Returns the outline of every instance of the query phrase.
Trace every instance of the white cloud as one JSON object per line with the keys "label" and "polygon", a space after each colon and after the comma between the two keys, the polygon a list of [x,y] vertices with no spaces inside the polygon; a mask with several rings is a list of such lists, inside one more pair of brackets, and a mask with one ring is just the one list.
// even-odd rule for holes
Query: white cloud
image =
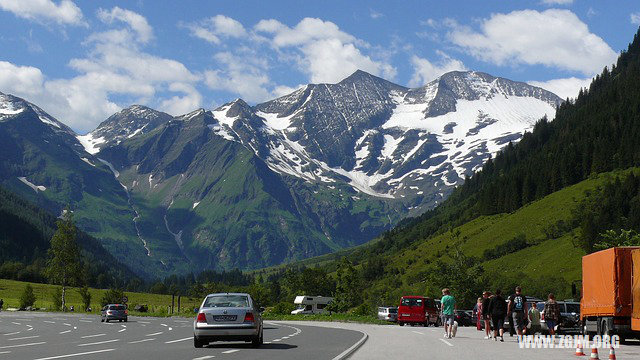
{"label": "white cloud", "polygon": [[385,15],[372,9],[370,9],[370,17],[373,19],[378,19],[384,16]]}
{"label": "white cloud", "polygon": [[41,22],[54,22],[61,25],[82,25],[86,26],[81,9],[73,2],[69,0],[62,0],[57,4],[50,0],[0,0],[0,9],[11,12],[18,17]]}
{"label": "white cloud", "polygon": [[481,22],[479,32],[467,27],[450,24],[449,36],[453,43],[465,49],[476,58],[500,65],[522,64],[531,65],[540,65],[578,72],[591,76],[615,61],[617,55],[602,38],[590,32],[587,26],[573,12],[566,10],[551,9],[541,12],[530,10],[516,11],[506,14],[495,14]]}
{"label": "white cloud", "polygon": [[17,66],[11,63],[4,61],[0,61],[0,89],[5,92],[10,93],[16,93],[30,95],[38,94],[41,90],[44,79],[42,72],[37,68],[29,66]]}
{"label": "white cloud", "polygon": [[223,15],[216,15],[197,24],[191,24],[186,26],[191,30],[192,35],[214,44],[221,44],[221,37],[234,38],[239,38],[246,37],[248,34],[246,30],[242,24],[236,20]]}
{"label": "white cloud", "polygon": [[640,12],[636,12],[638,13],[634,13],[630,14],[631,23],[633,24],[640,25]]}
{"label": "white cloud", "polygon": [[386,62],[374,60],[369,56],[362,53],[361,48],[370,48],[367,43],[343,31],[334,23],[315,18],[304,18],[295,27],[291,28],[273,19],[260,21],[254,28],[257,32],[266,34],[272,46],[279,51],[285,52],[284,56],[290,59],[294,59],[300,71],[308,74],[311,82],[318,83],[340,81],[358,69],[389,78],[394,78],[396,74],[396,69]]}
{"label": "white cloud", "polygon": [[437,51],[436,53],[440,58],[438,62],[434,63],[424,58],[421,58],[415,55],[411,56],[411,63],[414,69],[413,74],[408,86],[416,87],[424,85],[445,73],[458,70],[462,71],[467,70],[462,61],[452,58],[443,52]]}
{"label": "white cloud", "polygon": [[531,85],[543,88],[554,93],[563,99],[572,98],[576,98],[580,89],[589,87],[592,80],[591,78],[579,79],[581,78],[570,77],[572,78],[555,79],[547,81],[529,81],[528,83]]}
{"label": "white cloud", "polygon": [[153,36],[153,29],[148,23],[145,17],[132,11],[120,8],[116,6],[112,10],[99,9],[97,13],[98,18],[105,23],[112,24],[116,19],[129,25],[130,28],[134,30],[137,35],[137,40],[143,43],[147,43]]}
{"label": "white cloud", "polygon": [[127,10],[116,8],[108,11],[100,10],[98,15],[106,24],[114,24],[117,19],[127,26],[88,35],[84,44],[90,48],[86,57],[70,59],[68,66],[79,74],[71,78],[45,79],[39,69],[3,63],[0,69],[0,87],[37,104],[68,125],[80,132],[92,130],[100,122],[121,108],[116,99],[120,99],[126,107],[131,103],[139,103],[157,107],[174,115],[186,113],[201,105],[202,98],[195,86],[202,78],[189,70],[180,62],[149,54],[139,49],[153,37],[153,30],[142,15]]}
{"label": "white cloud", "polygon": [[221,90],[231,92],[237,94],[248,102],[257,102],[266,100],[272,97],[272,93],[267,88],[270,83],[269,77],[266,73],[266,63],[258,58],[256,54],[252,54],[250,50],[244,49],[245,53],[236,55],[230,52],[222,52],[215,55],[214,58],[222,68],[220,69],[205,71],[205,82],[208,87],[215,90]]}
{"label": "white cloud", "polygon": [[542,3],[548,5],[570,5],[575,1],[573,0],[542,0]]}

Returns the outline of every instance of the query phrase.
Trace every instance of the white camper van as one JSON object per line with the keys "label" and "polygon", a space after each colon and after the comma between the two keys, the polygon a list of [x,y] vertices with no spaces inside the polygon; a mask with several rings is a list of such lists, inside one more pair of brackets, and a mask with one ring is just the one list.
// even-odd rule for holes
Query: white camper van
{"label": "white camper van", "polygon": [[319,314],[325,312],[325,308],[333,299],[332,297],[314,296],[296,296],[294,303],[298,307],[290,313],[294,315],[299,314]]}

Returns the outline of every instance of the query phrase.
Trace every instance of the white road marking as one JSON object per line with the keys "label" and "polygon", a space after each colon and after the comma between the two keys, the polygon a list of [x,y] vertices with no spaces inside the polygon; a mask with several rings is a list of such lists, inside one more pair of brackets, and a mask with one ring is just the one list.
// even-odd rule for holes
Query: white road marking
{"label": "white road marking", "polygon": [[11,351],[0,351],[0,354],[7,354],[11,353]]}
{"label": "white road marking", "polygon": [[9,336],[18,334],[22,333],[19,331],[17,332],[16,332],[4,334],[4,336]]}
{"label": "white road marking", "polygon": [[148,339],[144,339],[136,341],[129,342],[129,344],[133,344],[140,343],[144,342],[151,341],[155,340],[155,338],[150,338]]}
{"label": "white road marking", "polygon": [[159,324],[162,326],[166,327],[169,325],[165,324]]}
{"label": "white road marking", "polygon": [[67,331],[63,331],[58,334],[65,334],[71,332],[71,330],[65,330]]}
{"label": "white road marking", "polygon": [[73,326],[71,324],[67,323],[63,323],[63,325],[68,326]]}
{"label": "white road marking", "polygon": [[105,341],[90,343],[76,345],[79,347],[88,346],[99,345],[107,343],[116,342],[120,340],[118,339],[112,339],[114,340],[109,340]]}
{"label": "white road marking", "polygon": [[416,331],[412,331],[412,332],[417,334],[424,335],[424,333]]}
{"label": "white road marking", "polygon": [[127,330],[128,329],[124,328],[118,331],[118,333],[119,333],[123,332]]}
{"label": "white road marking", "polygon": [[163,332],[158,332],[156,333],[148,334],[145,336],[154,336],[163,334]]}
{"label": "white road marking", "polygon": [[173,343],[180,342],[192,339],[194,337],[186,337],[188,338],[179,339],[170,341],[166,341],[165,344],[169,344]]}
{"label": "white road marking", "polygon": [[267,341],[263,342],[263,344],[271,344],[271,342],[265,342]]}
{"label": "white road marking", "polygon": [[143,321],[139,321],[139,323],[146,324],[150,324],[150,322]]}
{"label": "white road marking", "polygon": [[32,331],[33,329],[33,327],[31,327],[26,330],[27,331]]}
{"label": "white road marking", "polygon": [[81,338],[90,338],[104,336],[107,334],[101,333],[103,334],[99,334],[91,335],[81,336]]}
{"label": "white road marking", "polygon": [[53,324],[55,324],[55,322],[53,321],[44,320],[43,322]]}
{"label": "white road marking", "polygon": [[442,339],[438,339],[443,342],[449,346],[453,347],[454,345],[447,341],[448,340]]}
{"label": "white road marking", "polygon": [[83,322],[90,323],[94,321],[87,320],[83,320],[81,319],[78,321]]}
{"label": "white road marking", "polygon": [[174,322],[183,323],[189,323],[192,321],[184,320],[174,320]]}
{"label": "white road marking", "polygon": [[272,340],[274,342],[278,342],[282,340],[280,339],[276,339]]}
{"label": "white road marking", "polygon": [[122,327],[125,328],[128,326],[121,324]]}
{"label": "white road marking", "polygon": [[172,327],[168,327],[168,331],[172,331]]}
{"label": "white road marking", "polygon": [[30,336],[14,338],[6,339],[9,341],[21,340],[28,339],[37,338],[41,336],[38,335],[36,336]]}
{"label": "white road marking", "polygon": [[12,324],[17,325],[21,325],[21,323],[13,322],[12,323]]}
{"label": "white road marking", "polygon": [[108,352],[116,350],[117,349],[102,349],[104,350],[100,350],[71,354],[54,356],[36,359],[34,360],[47,360],[58,359],[63,358],[80,356],[93,354],[100,353]]}
{"label": "white road marking", "polygon": [[237,349],[233,349],[231,350],[223,351],[222,354],[227,354],[234,353],[239,351],[241,351]]}
{"label": "white road marking", "polygon": [[216,356],[211,355],[207,355],[209,356],[205,356],[192,359],[194,360],[204,360],[213,358]]}
{"label": "white road marking", "polygon": [[46,344],[46,342],[38,342],[36,343],[31,343],[15,345],[1,346],[0,345],[0,349],[12,348],[21,347],[32,346]]}
{"label": "white road marking", "polygon": [[288,337],[290,336],[286,336],[282,337],[282,340],[290,338]]}

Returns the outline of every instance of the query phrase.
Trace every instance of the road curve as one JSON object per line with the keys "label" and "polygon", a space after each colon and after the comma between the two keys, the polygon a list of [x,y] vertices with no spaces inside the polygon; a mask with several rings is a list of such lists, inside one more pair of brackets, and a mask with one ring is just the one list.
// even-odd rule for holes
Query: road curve
{"label": "road curve", "polygon": [[363,338],[363,333],[357,330],[328,328],[299,324],[294,325],[286,323],[265,321],[264,345],[256,350],[247,343],[232,343],[218,342],[201,349],[194,348],[193,343],[192,319],[178,318],[158,318],[130,317],[127,323],[113,322],[101,323],[99,317],[95,315],[21,312],[17,313],[0,312],[0,359],[31,360],[82,359],[98,360],[103,359],[191,359],[195,360],[214,359],[333,359],[344,353]]}

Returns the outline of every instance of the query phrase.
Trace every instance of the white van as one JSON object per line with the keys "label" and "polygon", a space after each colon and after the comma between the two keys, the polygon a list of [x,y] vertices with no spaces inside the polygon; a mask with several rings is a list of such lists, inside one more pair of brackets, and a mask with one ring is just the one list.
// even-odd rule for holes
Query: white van
{"label": "white van", "polygon": [[325,312],[325,308],[333,299],[332,297],[314,296],[296,296],[294,303],[298,307],[290,313],[294,315],[299,314],[319,314]]}

